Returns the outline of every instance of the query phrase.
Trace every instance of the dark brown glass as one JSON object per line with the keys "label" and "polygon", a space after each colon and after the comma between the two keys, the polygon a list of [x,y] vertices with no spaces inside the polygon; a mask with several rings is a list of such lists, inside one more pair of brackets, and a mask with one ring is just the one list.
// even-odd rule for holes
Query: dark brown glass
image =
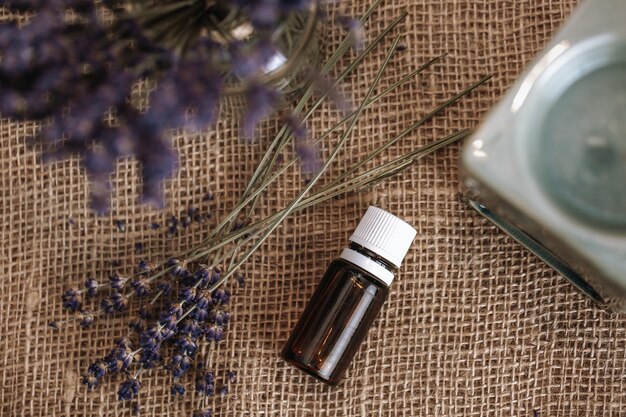
{"label": "dark brown glass", "polygon": [[369,273],[342,259],[332,261],[329,267],[282,351],[282,357],[289,363],[322,381],[333,386],[338,384],[362,342],[388,295],[388,287]]}

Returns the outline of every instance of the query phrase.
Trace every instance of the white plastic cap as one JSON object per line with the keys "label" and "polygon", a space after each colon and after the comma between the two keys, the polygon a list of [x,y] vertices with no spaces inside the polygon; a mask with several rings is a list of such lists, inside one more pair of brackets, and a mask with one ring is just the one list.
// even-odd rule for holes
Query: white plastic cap
{"label": "white plastic cap", "polygon": [[375,253],[388,261],[397,267],[400,266],[417,233],[413,227],[399,218],[377,207],[370,206],[356,228],[349,240]]}

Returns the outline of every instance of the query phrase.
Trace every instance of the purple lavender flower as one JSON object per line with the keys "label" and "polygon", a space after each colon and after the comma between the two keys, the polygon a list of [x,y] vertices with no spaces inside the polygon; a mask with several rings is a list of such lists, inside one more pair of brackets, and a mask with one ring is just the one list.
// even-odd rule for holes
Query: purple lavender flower
{"label": "purple lavender flower", "polygon": [[176,216],[173,215],[167,219],[166,223],[167,229],[167,233],[170,235],[175,235],[178,231],[178,226],[180,222]]}
{"label": "purple lavender flower", "polygon": [[[163,204],[162,182],[177,169],[177,157],[168,139],[168,129],[179,127],[196,130],[204,128],[215,121],[219,102],[226,80],[219,64],[229,61],[233,75],[250,87],[246,93],[248,108],[243,130],[247,137],[252,137],[254,125],[269,113],[276,104],[277,94],[272,88],[264,87],[257,81],[268,63],[279,51],[273,33],[291,13],[307,11],[315,0],[218,0],[207,7],[205,0],[192,0],[172,10],[171,1],[145,3],[137,14],[129,15],[122,1],[106,0],[101,3],[116,15],[113,25],[103,21],[94,0],[45,1],[41,0],[10,0],[3,3],[5,7],[20,12],[36,12],[24,25],[11,20],[0,23],[0,114],[19,120],[49,120],[36,138],[43,146],[42,160],[49,161],[65,158],[73,154],[81,155],[84,168],[92,184],[92,209],[102,212],[108,210],[111,190],[110,176],[118,158],[133,155],[141,162],[142,179],[141,192],[143,202],[159,206]],[[207,30],[208,22],[219,21],[232,10],[252,23],[255,35],[244,40],[211,35],[219,31]],[[133,84],[149,77],[158,80],[157,86],[150,95],[147,110],[132,106]],[[66,19],[67,8],[72,10],[74,19]],[[113,124],[105,115],[114,114]]]}
{"label": "purple lavender flower", "polygon": [[191,365],[191,360],[189,356],[178,353],[173,356],[171,362],[168,366],[168,368],[172,373],[175,378],[179,378],[183,375],[190,369]]}
{"label": "purple lavender flower", "polygon": [[231,295],[230,291],[226,290],[222,288],[217,288],[212,294],[212,298],[214,303],[217,304],[225,305],[229,303]]}
{"label": "purple lavender flower", "polygon": [[183,335],[178,337],[176,343],[178,350],[182,353],[190,357],[194,356],[197,350],[197,346],[195,338],[190,335]]}
{"label": "purple lavender flower", "polygon": [[210,322],[222,327],[226,326],[230,320],[230,316],[228,312],[223,308],[219,306],[215,306],[209,314],[208,319]]}
{"label": "purple lavender flower", "polygon": [[235,279],[241,288],[245,286],[245,279],[244,275],[240,273],[236,273],[235,275]]}
{"label": "purple lavender flower", "polygon": [[94,297],[97,293],[99,286],[99,284],[95,278],[88,278],[85,282],[85,289],[89,297]]}
{"label": "purple lavender flower", "polygon": [[178,275],[184,268],[183,264],[180,260],[175,258],[171,258],[166,262],[165,267],[169,269],[170,274],[173,276],[178,276]]}
{"label": "purple lavender flower", "polygon": [[138,254],[143,252],[144,248],[144,246],[142,242],[136,242],[135,245],[135,252],[138,253]]}
{"label": "purple lavender flower", "polygon": [[111,288],[117,290],[119,290],[123,288],[127,280],[127,279],[123,277],[116,273],[113,273],[109,278],[109,283]]}
{"label": "purple lavender flower", "polygon": [[111,300],[106,298],[101,300],[100,304],[100,308],[105,314],[110,315],[114,313],[115,312],[115,308]]}
{"label": "purple lavender flower", "polygon": [[98,361],[90,365],[87,372],[95,378],[99,379],[103,377],[106,373],[107,372],[107,368],[106,364],[102,361]]}
{"label": "purple lavender flower", "polygon": [[179,293],[179,299],[183,302],[188,303],[192,301],[195,298],[196,294],[196,289],[193,287],[184,287]]}
{"label": "purple lavender flower", "polygon": [[139,392],[141,385],[139,380],[135,378],[130,378],[122,383],[118,391],[118,398],[121,400],[127,400],[131,399]]}
{"label": "purple lavender flower", "polygon": [[201,268],[197,270],[194,274],[194,278],[198,284],[200,288],[206,288],[210,283],[212,279],[213,275],[211,270],[206,267],[201,267]]}
{"label": "purple lavender flower", "polygon": [[63,307],[67,309],[72,312],[75,312],[79,310],[82,304],[78,299],[79,291],[75,287],[64,292],[62,296]]}
{"label": "purple lavender flower", "polygon": [[146,321],[139,317],[136,317],[131,320],[129,324],[129,328],[133,330],[137,333],[141,333],[145,330],[146,326]]}
{"label": "purple lavender flower", "polygon": [[[118,219],[114,221],[116,227],[118,231],[123,232],[126,230],[126,222],[123,220]],[[110,171],[107,166],[107,169],[103,171],[106,172],[110,172]]]}
{"label": "purple lavender flower", "polygon": [[182,396],[184,395],[186,390],[185,389],[183,386],[177,383],[176,383],[172,385],[170,391],[172,396],[174,397],[178,396]]}
{"label": "purple lavender flower", "polygon": [[211,341],[218,342],[222,341],[224,337],[223,328],[224,327],[217,324],[214,324],[206,328],[205,335],[205,337],[207,341]]}
{"label": "purple lavender flower", "polygon": [[98,385],[99,381],[93,374],[89,373],[86,373],[82,375],[82,377],[81,382],[90,390],[92,390]]}
{"label": "purple lavender flower", "polygon": [[113,293],[111,301],[113,305],[113,307],[117,312],[123,311],[127,308],[128,304],[128,297],[125,295],[119,292],[114,292],[116,293]]}
{"label": "purple lavender flower", "polygon": [[203,327],[198,320],[190,319],[181,324],[180,329],[181,334],[187,335],[195,341],[201,337],[203,333]]}
{"label": "purple lavender flower", "polygon": [[157,285],[157,289],[162,292],[162,294],[166,295],[166,296],[170,294],[172,290],[172,286],[171,283],[167,282],[159,282]]}
{"label": "purple lavender flower", "polygon": [[212,372],[205,370],[201,371],[196,377],[195,384],[195,388],[196,392],[201,393],[207,396],[212,396],[215,392],[215,384],[214,375]]}
{"label": "purple lavender flower", "polygon": [[259,121],[268,116],[276,104],[279,97],[277,92],[259,83],[252,83],[249,87],[246,93],[247,112],[246,112],[243,125],[243,136],[249,140],[251,140],[254,136],[254,130]]}
{"label": "purple lavender flower", "polygon": [[137,297],[142,298],[146,296],[150,293],[150,291],[147,280],[141,277],[134,280],[130,284],[134,291],[137,296]]}
{"label": "purple lavender flower", "polygon": [[147,261],[142,259],[138,264],[138,270],[143,273],[149,273],[151,268],[150,265]]}
{"label": "purple lavender flower", "polygon": [[93,312],[89,310],[85,310],[81,311],[81,318],[79,323],[81,327],[86,328],[90,327],[93,323],[95,318],[94,318]]}

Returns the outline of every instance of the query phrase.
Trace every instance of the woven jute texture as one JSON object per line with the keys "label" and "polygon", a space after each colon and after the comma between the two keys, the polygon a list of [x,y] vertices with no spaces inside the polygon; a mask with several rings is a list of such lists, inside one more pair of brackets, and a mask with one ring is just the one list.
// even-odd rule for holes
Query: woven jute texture
{"label": "woven jute texture", "polygon": [[[458,197],[458,145],[446,149],[367,192],[314,207],[291,216],[245,265],[246,286],[234,289],[233,320],[223,341],[209,353],[219,379],[229,370],[238,372],[227,396],[207,401],[217,416],[626,416],[626,322],[597,308],[565,280],[472,211]],[[44,167],[24,140],[35,126],[1,121],[0,130],[1,279],[0,284],[0,405],[1,416],[130,416],[131,408],[115,399],[120,377],[114,377],[90,393],[78,383],[82,370],[110,347],[113,338],[126,334],[126,314],[100,321],[88,330],[70,327],[51,333],[46,322],[69,315],[60,308],[60,293],[90,276],[105,278],[117,260],[126,272],[141,258],[160,260],[201,240],[211,225],[194,225],[172,238],[149,226],[193,206],[208,210],[218,219],[235,203],[277,124],[264,123],[257,142],[249,145],[237,139],[237,123],[227,118],[201,135],[178,134],[173,139],[180,153],[180,171],[167,185],[168,206],[161,212],[137,205],[138,174],[134,161],[121,161],[114,179],[115,192],[111,215],[96,217],[88,210],[88,184],[76,159]],[[385,158],[406,152],[454,130],[476,126],[575,7],[573,0],[386,0],[366,25],[369,39],[405,9],[410,14],[396,31],[407,49],[397,54],[381,82],[386,86],[411,69],[446,51],[451,55],[424,75],[368,110],[329,176],[336,175],[445,99],[483,75],[494,74],[494,80],[391,149]],[[279,352],[329,262],[340,252],[361,215],[371,203],[389,210],[414,225],[418,233],[387,302],[341,385],[331,389],[288,366],[279,357]],[[189,416],[201,401],[196,396],[172,400],[168,392],[172,377],[161,370],[142,375],[143,388],[139,396],[142,416]],[[305,181],[294,173],[279,181],[261,201],[255,216],[265,216],[285,206]],[[377,47],[361,68],[343,84],[346,94],[359,103],[387,51]],[[311,135],[324,131],[337,116],[330,105],[319,112],[310,125]],[[333,12],[358,16],[368,7],[368,1],[350,0],[337,3]],[[324,49],[338,45],[340,30],[328,29]],[[206,192],[214,193],[214,201],[202,202]],[[126,228],[115,227],[115,219],[124,219]],[[136,242],[144,244],[143,254],[136,254]],[[324,146],[327,152],[336,137]]]}

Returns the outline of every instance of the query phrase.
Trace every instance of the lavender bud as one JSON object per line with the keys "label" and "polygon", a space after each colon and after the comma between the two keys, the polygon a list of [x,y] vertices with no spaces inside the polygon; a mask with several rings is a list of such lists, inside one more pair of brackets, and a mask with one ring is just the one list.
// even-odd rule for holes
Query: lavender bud
{"label": "lavender bud", "polygon": [[97,361],[99,362],[92,363],[88,368],[88,372],[96,378],[99,379],[103,377],[106,374],[107,368],[105,363],[101,361]]}
{"label": "lavender bud", "polygon": [[89,390],[93,390],[98,384],[99,380],[93,374],[89,373],[84,373],[81,380],[82,384],[86,385]]}
{"label": "lavender bud", "polygon": [[174,397],[179,396],[183,396],[185,393],[185,388],[181,385],[177,383],[176,383],[172,385],[170,391],[172,396]]}
{"label": "lavender bud", "polygon": [[102,299],[100,303],[100,307],[103,312],[108,315],[114,314],[115,310],[113,303],[108,299]]}
{"label": "lavender bud", "polygon": [[115,273],[109,277],[110,286],[112,289],[119,290],[123,288],[127,280],[128,279],[121,277],[119,274]]}
{"label": "lavender bud", "polygon": [[85,288],[89,297],[94,297],[97,293],[99,286],[99,285],[96,279],[92,278],[88,278],[85,282]]}
{"label": "lavender bud", "polygon": [[222,289],[223,288],[218,288],[213,292],[212,297],[214,303],[216,304],[220,304],[224,305],[229,303],[230,297],[230,291]]}
{"label": "lavender bud", "polygon": [[146,296],[150,293],[150,291],[148,287],[147,282],[144,278],[138,278],[140,279],[136,279],[131,282],[131,286],[137,296],[137,297],[142,298]]}
{"label": "lavender bud", "polygon": [[63,293],[62,298],[63,307],[67,309],[72,312],[75,312],[79,310],[82,304],[78,299],[79,292],[76,288],[71,288]]}
{"label": "lavender bud", "polygon": [[140,381],[134,378],[130,378],[122,383],[118,391],[118,396],[119,400],[127,400],[132,399],[139,391],[141,386]]}
{"label": "lavender bud", "polygon": [[81,327],[86,328],[90,327],[93,323],[95,318],[94,317],[93,313],[89,310],[83,310],[81,313],[81,319],[79,323]]}
{"label": "lavender bud", "polygon": [[112,296],[112,301],[114,309],[119,312],[119,311],[123,311],[127,308],[128,304],[128,298],[123,294],[119,292],[115,292]]}

